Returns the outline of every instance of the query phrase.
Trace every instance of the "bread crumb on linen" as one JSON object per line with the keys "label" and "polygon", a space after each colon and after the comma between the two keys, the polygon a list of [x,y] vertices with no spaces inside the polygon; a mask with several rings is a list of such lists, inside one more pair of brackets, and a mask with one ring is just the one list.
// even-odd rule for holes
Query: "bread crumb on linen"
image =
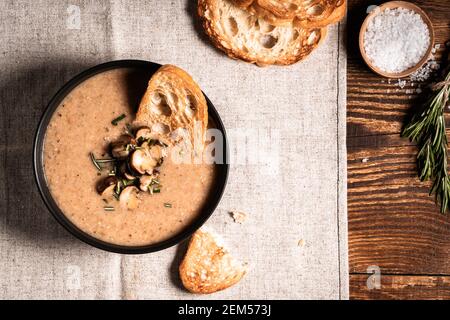
{"label": "bread crumb on linen", "polygon": [[298,242],[298,246],[300,247],[304,247],[306,242],[305,241],[304,239],[300,239]]}
{"label": "bread crumb on linen", "polygon": [[235,223],[237,223],[241,224],[245,222],[247,218],[247,214],[243,212],[237,211],[231,211],[229,212]]}

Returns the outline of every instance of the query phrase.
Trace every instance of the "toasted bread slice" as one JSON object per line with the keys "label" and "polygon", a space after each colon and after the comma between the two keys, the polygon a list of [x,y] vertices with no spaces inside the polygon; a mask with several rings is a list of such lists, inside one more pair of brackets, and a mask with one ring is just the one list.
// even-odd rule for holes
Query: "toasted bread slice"
{"label": "toasted bread slice", "polygon": [[282,3],[274,2],[272,6],[264,0],[260,2],[258,0],[254,0],[247,8],[248,11],[256,15],[265,20],[269,23],[276,26],[290,26],[297,15],[295,10],[290,10],[288,6],[285,7]]}
{"label": "toasted bread slice", "polygon": [[185,288],[192,293],[207,294],[225,289],[239,282],[246,272],[246,267],[231,256],[231,255],[224,247],[221,238],[209,231],[200,228],[192,237],[189,244],[187,252],[179,268],[180,277]]}
{"label": "toasted bread slice", "polygon": [[164,65],[158,69],[156,73],[151,77],[146,91],[140,103],[136,117],[136,123],[139,125],[144,125],[149,127],[155,136],[170,144],[176,144],[180,139],[189,139],[192,147],[203,146],[208,122],[208,113],[206,100],[201,90],[188,73],[178,67],[171,65]]}
{"label": "toasted bread slice", "polygon": [[345,16],[346,6],[346,0],[251,0],[232,0],[238,5],[263,18],[273,25],[287,25],[297,19],[296,25],[306,28],[321,28],[333,23],[339,22]]}
{"label": "toasted bread slice", "polygon": [[327,30],[323,28],[306,29],[295,26],[292,22],[283,26],[274,26],[258,16],[228,0],[199,0],[198,5],[199,14],[202,19],[205,30],[215,45],[231,57],[260,65],[269,65],[273,64],[284,65],[292,64],[303,59],[311,53],[325,36]]}
{"label": "toasted bread slice", "polygon": [[338,0],[335,4],[331,13],[328,17],[324,18],[322,13],[322,17],[310,16],[306,16],[306,18],[302,19],[301,16],[297,16],[294,21],[295,25],[307,28],[316,28],[323,27],[340,22],[344,18],[346,14],[347,8],[347,0]]}
{"label": "toasted bread slice", "polygon": [[232,0],[236,5],[240,7],[245,8],[249,7],[253,2],[255,0]]}

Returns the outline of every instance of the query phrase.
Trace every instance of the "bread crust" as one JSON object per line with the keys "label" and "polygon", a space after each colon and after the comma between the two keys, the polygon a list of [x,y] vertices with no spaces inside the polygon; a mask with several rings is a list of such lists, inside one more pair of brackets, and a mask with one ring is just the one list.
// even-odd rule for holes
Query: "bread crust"
{"label": "bread crust", "polygon": [[315,20],[307,19],[303,20],[298,17],[295,18],[294,23],[295,25],[307,28],[318,28],[323,27],[337,23],[341,21],[345,17],[347,10],[347,0],[342,0],[336,3],[338,4],[327,18]]}
{"label": "bread crust", "polygon": [[[295,20],[295,24],[304,28],[321,28],[341,21],[346,12],[347,0],[317,0],[313,1],[295,0],[251,0],[246,1],[240,0],[230,0],[239,5],[245,8],[251,12],[267,20],[272,24],[279,26],[287,25]],[[314,7],[323,9],[320,13],[315,12]]]}
{"label": "bread crust", "polygon": [[[158,69],[149,81],[147,89],[140,103],[136,116],[136,124],[151,127],[156,124],[161,124],[168,127],[168,132],[160,133],[165,141],[173,142],[171,136],[177,129],[187,129],[192,145],[197,144],[203,146],[208,123],[208,113],[206,100],[200,88],[188,73],[180,68],[173,65],[164,65]],[[155,102],[155,95],[162,100]]]}
{"label": "bread crust", "polygon": [[182,262],[179,267],[179,274],[184,287],[192,293],[201,294],[208,294],[229,288],[240,281],[246,272],[245,266],[235,260],[225,248],[219,244],[216,237],[211,233],[201,229],[192,236],[188,246],[188,249]]}
{"label": "bread crust", "polygon": [[[198,0],[198,13],[202,21],[204,29],[216,47],[222,50],[230,57],[234,59],[239,59],[262,66],[269,65],[290,65],[303,59],[311,53],[326,36],[326,29],[322,28],[306,29],[299,26],[294,26],[292,22],[283,27],[288,28],[293,32],[297,32],[298,36],[298,40],[293,40],[292,48],[286,48],[292,50],[286,54],[278,56],[270,56],[249,50],[243,50],[235,46],[233,42],[218,28],[220,17],[217,16],[218,6],[219,2],[228,0]],[[249,11],[248,15],[252,15]]]}
{"label": "bread crust", "polygon": [[245,8],[246,8],[252,4],[254,0],[233,0],[234,3],[240,7]]}

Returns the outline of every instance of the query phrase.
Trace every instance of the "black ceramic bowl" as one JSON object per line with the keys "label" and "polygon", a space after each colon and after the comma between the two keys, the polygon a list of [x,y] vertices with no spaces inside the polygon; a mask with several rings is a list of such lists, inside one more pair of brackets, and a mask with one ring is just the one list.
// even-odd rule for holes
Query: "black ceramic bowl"
{"label": "black ceramic bowl", "polygon": [[54,200],[47,184],[43,166],[43,147],[46,130],[54,112],[68,93],[85,80],[99,73],[118,68],[130,68],[148,72],[149,78],[161,65],[147,61],[137,60],[119,60],[98,65],[83,72],[72,79],[61,88],[52,99],[48,105],[41,119],[35,136],[33,157],[35,178],[41,195],[47,207],[60,224],[77,238],[93,246],[107,251],[125,254],[140,254],[154,252],[167,248],[176,244],[187,238],[203,225],[215,210],[223,194],[226,184],[229,170],[228,159],[228,142],[224,126],[217,111],[209,99],[205,96],[208,106],[209,117],[216,125],[217,129],[221,131],[223,135],[223,164],[216,164],[217,168],[216,182],[204,207],[202,208],[200,216],[190,225],[181,232],[173,237],[161,242],[143,246],[125,246],[108,243],[100,240],[86,233],[73,224],[63,213]]}

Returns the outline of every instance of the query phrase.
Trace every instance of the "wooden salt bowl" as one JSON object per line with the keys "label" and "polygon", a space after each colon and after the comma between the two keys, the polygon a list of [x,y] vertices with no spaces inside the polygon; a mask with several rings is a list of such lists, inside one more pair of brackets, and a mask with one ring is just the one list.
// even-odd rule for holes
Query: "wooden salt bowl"
{"label": "wooden salt bowl", "polygon": [[[389,78],[403,78],[413,73],[423,66],[429,59],[433,49],[435,40],[434,29],[430,19],[426,13],[419,7],[409,2],[403,1],[389,1],[373,9],[368,15],[361,26],[359,36],[359,46],[361,54],[365,62],[371,70],[380,75]],[[411,10],[420,15],[422,19],[428,27],[430,36],[430,45],[422,59],[414,66],[399,73],[392,73],[386,72],[373,65],[365,52],[364,43],[364,36],[368,25],[371,20],[386,9],[395,9],[398,8],[403,8]]]}

